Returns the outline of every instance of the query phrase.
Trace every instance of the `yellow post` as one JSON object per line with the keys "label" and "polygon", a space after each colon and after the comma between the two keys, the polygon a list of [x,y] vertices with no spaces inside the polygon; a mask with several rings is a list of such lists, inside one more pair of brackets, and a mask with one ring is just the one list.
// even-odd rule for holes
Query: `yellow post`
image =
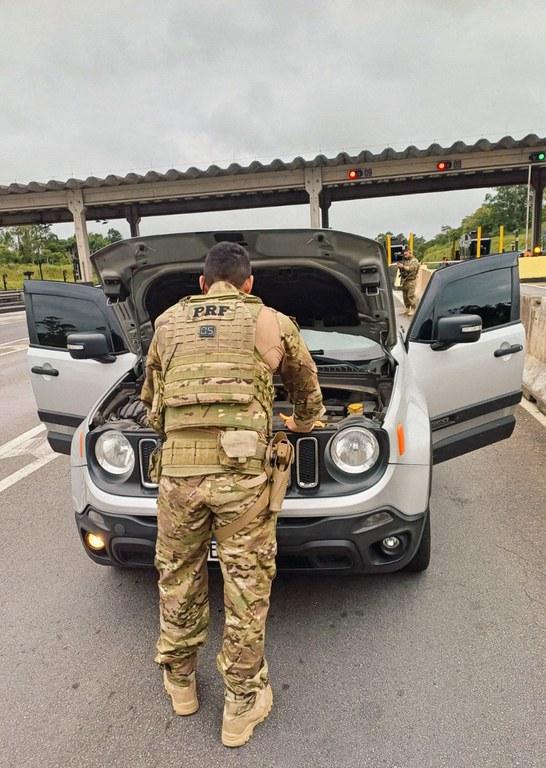
{"label": "yellow post", "polygon": [[387,234],[386,238],[387,250],[387,255],[388,265],[392,264],[391,263],[391,235]]}
{"label": "yellow post", "polygon": [[414,237],[413,233],[410,233],[409,238],[409,248],[412,252],[413,254],[413,245]]}
{"label": "yellow post", "polygon": [[482,229],[481,225],[477,227],[477,233],[476,254],[476,258],[480,258],[481,254],[481,245]]}
{"label": "yellow post", "polygon": [[500,225],[499,242],[499,253],[503,253],[504,252],[503,247],[504,249],[504,225]]}

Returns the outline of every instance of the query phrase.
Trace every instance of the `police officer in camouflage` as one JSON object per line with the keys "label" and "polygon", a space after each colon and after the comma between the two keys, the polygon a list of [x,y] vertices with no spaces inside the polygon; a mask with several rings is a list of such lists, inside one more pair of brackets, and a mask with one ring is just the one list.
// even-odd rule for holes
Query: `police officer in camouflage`
{"label": "police officer in camouflage", "polygon": [[276,572],[276,514],[269,509],[270,479],[265,471],[271,436],[274,393],[272,375],[278,372],[294,406],[285,426],[294,432],[309,432],[324,410],[315,365],[293,320],[267,306],[251,294],[253,279],[247,251],[237,243],[221,242],[208,252],[199,284],[204,295],[186,297],[158,318],[148,356],[142,399],[147,408],[150,422],[164,439],[159,464],[154,467],[159,484],[156,565],[159,573],[160,625],[156,662],[164,667],[164,684],[177,714],[190,715],[199,708],[195,675],[197,653],[205,642],[209,620],[207,577],[207,557],[213,531],[224,581],[225,624],[222,648],[216,659],[225,683],[222,741],[227,746],[240,746],[250,739],[255,726],[266,718],[272,708],[272,694],[264,651],[265,628],[272,582]]}
{"label": "police officer in camouflage", "polygon": [[396,265],[400,271],[400,275],[402,283],[403,302],[406,308],[404,314],[412,316],[415,312],[417,301],[415,293],[416,283],[420,265],[418,260],[414,256],[411,250],[407,249],[404,252],[404,262]]}

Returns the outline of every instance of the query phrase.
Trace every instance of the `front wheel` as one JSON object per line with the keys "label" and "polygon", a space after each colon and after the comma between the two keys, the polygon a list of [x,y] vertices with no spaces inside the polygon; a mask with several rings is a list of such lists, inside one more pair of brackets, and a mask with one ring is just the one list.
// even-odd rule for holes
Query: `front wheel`
{"label": "front wheel", "polygon": [[420,572],[425,571],[428,567],[430,562],[431,542],[430,512],[428,508],[426,514],[426,519],[420,544],[412,560],[401,570],[405,572]]}

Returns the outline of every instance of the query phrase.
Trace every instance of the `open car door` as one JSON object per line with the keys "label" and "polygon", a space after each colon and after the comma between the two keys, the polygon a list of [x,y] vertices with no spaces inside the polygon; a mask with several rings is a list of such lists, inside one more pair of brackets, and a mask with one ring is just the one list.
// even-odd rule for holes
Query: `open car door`
{"label": "open car door", "polygon": [[434,464],[511,436],[515,425],[515,409],[521,398],[521,385],[524,363],[525,332],[520,320],[520,292],[517,253],[504,253],[464,262],[456,262],[435,272],[427,287],[408,331],[408,352],[413,370],[426,395],[431,422]]}
{"label": "open car door", "polygon": [[[85,285],[33,280],[24,282],[24,293],[29,340],[27,360],[29,374],[40,417],[47,427],[49,444],[57,452],[69,454],[72,435],[99,397],[134,366],[138,356],[129,351],[120,326],[101,289]],[[109,355],[99,359],[75,360],[67,349],[67,338],[71,333],[91,333],[103,334],[106,339]]]}

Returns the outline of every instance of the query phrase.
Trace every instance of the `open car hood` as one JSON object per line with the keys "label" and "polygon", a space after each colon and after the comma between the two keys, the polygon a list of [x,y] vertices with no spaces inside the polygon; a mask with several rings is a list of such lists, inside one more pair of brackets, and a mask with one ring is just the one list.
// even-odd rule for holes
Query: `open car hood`
{"label": "open car hood", "polygon": [[253,294],[258,296],[268,305],[296,319],[301,327],[322,331],[338,331],[362,336],[390,347],[396,343],[395,316],[389,271],[384,250],[376,241],[355,235],[331,230],[297,229],[166,234],[135,238],[117,242],[94,254],[91,258],[105,293],[113,307],[133,348],[146,351],[153,334],[153,324],[159,315],[186,295],[200,293],[198,282],[206,254],[213,245],[224,240],[238,242],[248,250],[254,276]]}

